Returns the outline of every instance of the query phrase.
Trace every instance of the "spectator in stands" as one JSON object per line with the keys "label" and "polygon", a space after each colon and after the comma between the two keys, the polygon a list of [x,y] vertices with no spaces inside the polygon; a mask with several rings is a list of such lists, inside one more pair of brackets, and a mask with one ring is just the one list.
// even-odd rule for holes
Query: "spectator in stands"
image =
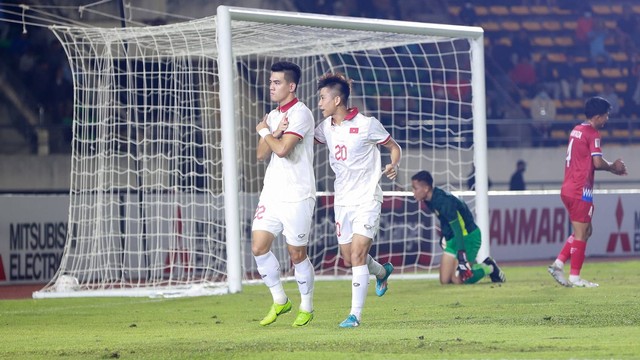
{"label": "spectator in stands", "polygon": [[633,38],[637,34],[637,30],[640,23],[629,4],[623,4],[623,10],[622,17],[619,18],[616,23],[616,28],[617,42],[621,51],[628,53],[635,49],[635,46]]}
{"label": "spectator in stands", "polygon": [[598,95],[608,101],[612,105],[609,111],[609,115],[612,119],[619,115],[620,111],[620,105],[619,98],[615,90],[614,85],[610,82],[606,82],[604,85],[603,92]]}
{"label": "spectator in stands", "polygon": [[625,91],[623,96],[624,104],[621,110],[621,115],[627,118],[637,118],[640,113],[640,53],[634,52],[630,57],[630,61],[628,65],[628,75],[626,79],[626,85],[627,91]]}
{"label": "spectator in stands", "polygon": [[514,67],[509,74],[510,79],[522,90],[524,91],[527,97],[531,95],[535,88],[536,81],[536,76],[535,69],[528,56],[522,56]]}
{"label": "spectator in stands", "polygon": [[576,49],[578,54],[584,54],[588,48],[589,42],[589,35],[593,29],[594,23],[592,16],[591,10],[587,8],[579,18],[577,19],[575,33],[575,43]]}
{"label": "spectator in stands", "polygon": [[575,57],[571,54],[566,54],[566,61],[559,66],[557,70],[560,77],[560,82],[562,93],[564,99],[582,99],[583,95],[583,81],[580,66],[575,62]]}
{"label": "spectator in stands", "polygon": [[556,107],[555,102],[542,87],[539,87],[538,93],[536,95],[532,100],[530,109],[533,129],[537,136],[534,136],[534,144],[543,145],[549,137],[550,128],[552,123],[555,119],[556,113]]}
{"label": "spectator in stands", "polygon": [[612,62],[612,58],[606,48],[605,43],[609,35],[608,31],[605,26],[604,21],[600,19],[594,22],[594,26],[592,30],[589,34],[589,39],[590,57],[593,64],[597,65],[600,58],[604,58],[604,60],[607,66],[610,66]]}
{"label": "spectator in stands", "polygon": [[559,82],[556,77],[556,71],[555,67],[549,60],[547,54],[543,53],[540,58],[540,59],[535,65],[536,71],[536,75],[538,79],[539,84],[556,100],[560,99],[560,95],[561,87]]}
{"label": "spectator in stands", "polygon": [[526,162],[523,160],[518,160],[516,170],[512,175],[510,179],[510,185],[509,190],[514,191],[519,191],[526,190],[526,186],[523,174],[526,170]]}
{"label": "spectator in stands", "polygon": [[531,39],[527,31],[521,29],[513,41],[513,47],[516,57],[517,62],[524,58],[531,59],[532,57],[532,48]]}
{"label": "spectator in stands", "polygon": [[459,16],[460,19],[462,24],[472,26],[476,25],[477,21],[477,15],[474,7],[472,3],[470,2],[466,2],[460,11]]}

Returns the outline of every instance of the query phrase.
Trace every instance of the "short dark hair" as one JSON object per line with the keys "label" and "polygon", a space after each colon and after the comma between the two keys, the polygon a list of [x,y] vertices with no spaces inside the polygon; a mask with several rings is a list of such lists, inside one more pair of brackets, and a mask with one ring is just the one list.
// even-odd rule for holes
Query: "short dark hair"
{"label": "short dark hair", "polygon": [[426,170],[422,170],[412,176],[411,180],[414,181],[420,181],[425,183],[431,187],[433,186],[433,178],[431,174],[427,171]]}
{"label": "short dark hair", "polygon": [[585,108],[584,113],[587,119],[591,119],[595,116],[607,114],[611,110],[611,105],[608,100],[598,96],[596,96],[589,99],[585,102]]}
{"label": "short dark hair", "polygon": [[301,70],[299,66],[291,62],[285,61],[280,61],[272,64],[271,69],[272,72],[283,72],[286,80],[295,84],[298,85],[301,77]]}
{"label": "short dark hair", "polygon": [[351,80],[347,78],[344,74],[340,73],[326,73],[319,79],[318,83],[317,90],[327,87],[332,91],[336,93],[342,100],[346,107],[351,91]]}

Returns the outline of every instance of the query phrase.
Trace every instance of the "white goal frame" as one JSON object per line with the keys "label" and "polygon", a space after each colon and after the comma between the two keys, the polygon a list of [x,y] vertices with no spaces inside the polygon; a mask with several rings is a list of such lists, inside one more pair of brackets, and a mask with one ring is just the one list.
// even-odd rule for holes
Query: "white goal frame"
{"label": "white goal frame", "polygon": [[[388,20],[357,18],[241,8],[237,7],[219,6],[217,12],[217,34],[219,51],[220,81],[222,87],[233,89],[234,58],[231,34],[231,24],[233,20],[296,25],[324,28],[334,28],[350,30],[392,32],[418,35],[467,38],[471,44],[472,100],[473,122],[474,160],[476,181],[475,186],[475,203],[476,221],[483,235],[481,248],[477,258],[485,258],[489,253],[489,237],[488,177],[487,154],[486,111],[484,67],[484,33],[482,28],[452,25],[420,23]],[[227,213],[227,225],[234,225],[227,228],[227,239],[238,239],[237,244],[228,244],[236,258],[228,258],[229,292],[241,292],[242,284],[242,275],[240,253],[240,236],[238,215],[239,205],[237,183],[237,169],[235,165],[236,154],[234,145],[236,141],[234,129],[236,122],[234,110],[235,104],[233,96],[234,90],[221,95],[221,120],[227,130],[223,132],[224,156],[226,166],[224,171]]]}

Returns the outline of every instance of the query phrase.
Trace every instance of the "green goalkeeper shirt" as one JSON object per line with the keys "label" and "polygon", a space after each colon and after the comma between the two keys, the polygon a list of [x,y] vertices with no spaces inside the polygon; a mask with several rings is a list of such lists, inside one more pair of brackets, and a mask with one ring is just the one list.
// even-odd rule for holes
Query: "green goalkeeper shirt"
{"label": "green goalkeeper shirt", "polygon": [[448,241],[454,240],[456,245],[456,249],[460,250],[464,249],[463,238],[478,228],[474,220],[473,215],[465,202],[461,200],[452,194],[434,186],[431,201],[425,201],[430,210],[435,213],[439,220],[442,234]]}

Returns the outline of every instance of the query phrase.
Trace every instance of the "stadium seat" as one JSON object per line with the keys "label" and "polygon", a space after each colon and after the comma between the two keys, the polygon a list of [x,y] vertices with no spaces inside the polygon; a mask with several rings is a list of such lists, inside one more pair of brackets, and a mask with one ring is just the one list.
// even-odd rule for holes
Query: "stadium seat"
{"label": "stadium seat", "polygon": [[622,71],[618,68],[605,68],[601,70],[601,75],[606,78],[620,78],[624,76],[623,71]]}
{"label": "stadium seat", "polygon": [[516,6],[511,6],[510,9],[511,14],[516,15],[522,16],[526,16],[530,15],[530,12],[528,6],[520,6],[514,5]]}
{"label": "stadium seat", "polygon": [[582,69],[581,67],[581,73],[583,78],[596,78],[600,77],[600,75],[598,69],[596,68],[583,67]]}
{"label": "stadium seat", "polygon": [[629,130],[625,129],[615,129],[611,130],[611,136],[617,138],[624,139],[628,139],[631,137],[631,133]]}
{"label": "stadium seat", "polygon": [[494,15],[503,16],[508,16],[509,14],[509,9],[505,6],[490,6],[489,8],[489,12]]}
{"label": "stadium seat", "polygon": [[561,129],[553,129],[551,132],[551,138],[556,139],[567,139],[568,137],[568,135],[566,131]]}
{"label": "stadium seat", "polygon": [[542,26],[545,30],[550,31],[558,31],[562,29],[561,25],[559,21],[543,21]]}
{"label": "stadium seat", "polygon": [[575,30],[577,26],[577,22],[575,21],[564,21],[562,24],[563,28],[567,30]]}
{"label": "stadium seat", "polygon": [[557,114],[556,116],[556,120],[560,121],[573,122],[577,119],[576,118],[573,114],[567,113],[569,114]]}
{"label": "stadium seat", "polygon": [[501,28],[500,24],[494,21],[485,21],[478,24],[486,31],[499,31]]}
{"label": "stadium seat", "polygon": [[522,23],[522,27],[528,31],[540,31],[542,28],[541,24],[539,22],[535,21],[523,21]]}
{"label": "stadium seat", "polygon": [[563,101],[563,106],[570,109],[582,109],[584,105],[583,100],[579,99],[567,99]]}
{"label": "stadium seat", "polygon": [[461,9],[460,6],[449,6],[448,9],[449,14],[456,17],[459,15]]}
{"label": "stadium seat", "polygon": [[625,82],[618,82],[614,84],[615,90],[615,91],[620,93],[624,93],[627,91],[628,87],[627,83]]}
{"label": "stadium seat", "polygon": [[550,12],[549,8],[546,6],[531,6],[530,9],[533,14],[540,15],[548,15]]}
{"label": "stadium seat", "polygon": [[599,15],[609,15],[613,12],[612,11],[609,5],[605,5],[599,4],[597,5],[592,5],[592,7],[591,7],[594,14]]}
{"label": "stadium seat", "polygon": [[546,47],[550,47],[553,46],[554,42],[552,38],[548,36],[536,36],[538,37],[534,37],[532,42],[534,46]]}
{"label": "stadium seat", "polygon": [[626,52],[615,52],[610,54],[614,61],[615,60],[617,62],[626,62],[630,59],[629,58]]}
{"label": "stadium seat", "polygon": [[503,21],[501,25],[504,30],[512,32],[518,31],[521,29],[520,24],[520,23],[513,21]]}
{"label": "stadium seat", "polygon": [[558,46],[562,46],[564,47],[569,46],[573,46],[573,38],[570,36],[558,36],[554,38],[554,43]]}
{"label": "stadium seat", "polygon": [[478,17],[479,16],[487,16],[489,13],[488,8],[485,6],[474,6],[475,11]]}
{"label": "stadium seat", "polygon": [[549,53],[548,55],[547,53],[548,60],[551,62],[564,62],[566,61],[566,57],[564,53]]}

